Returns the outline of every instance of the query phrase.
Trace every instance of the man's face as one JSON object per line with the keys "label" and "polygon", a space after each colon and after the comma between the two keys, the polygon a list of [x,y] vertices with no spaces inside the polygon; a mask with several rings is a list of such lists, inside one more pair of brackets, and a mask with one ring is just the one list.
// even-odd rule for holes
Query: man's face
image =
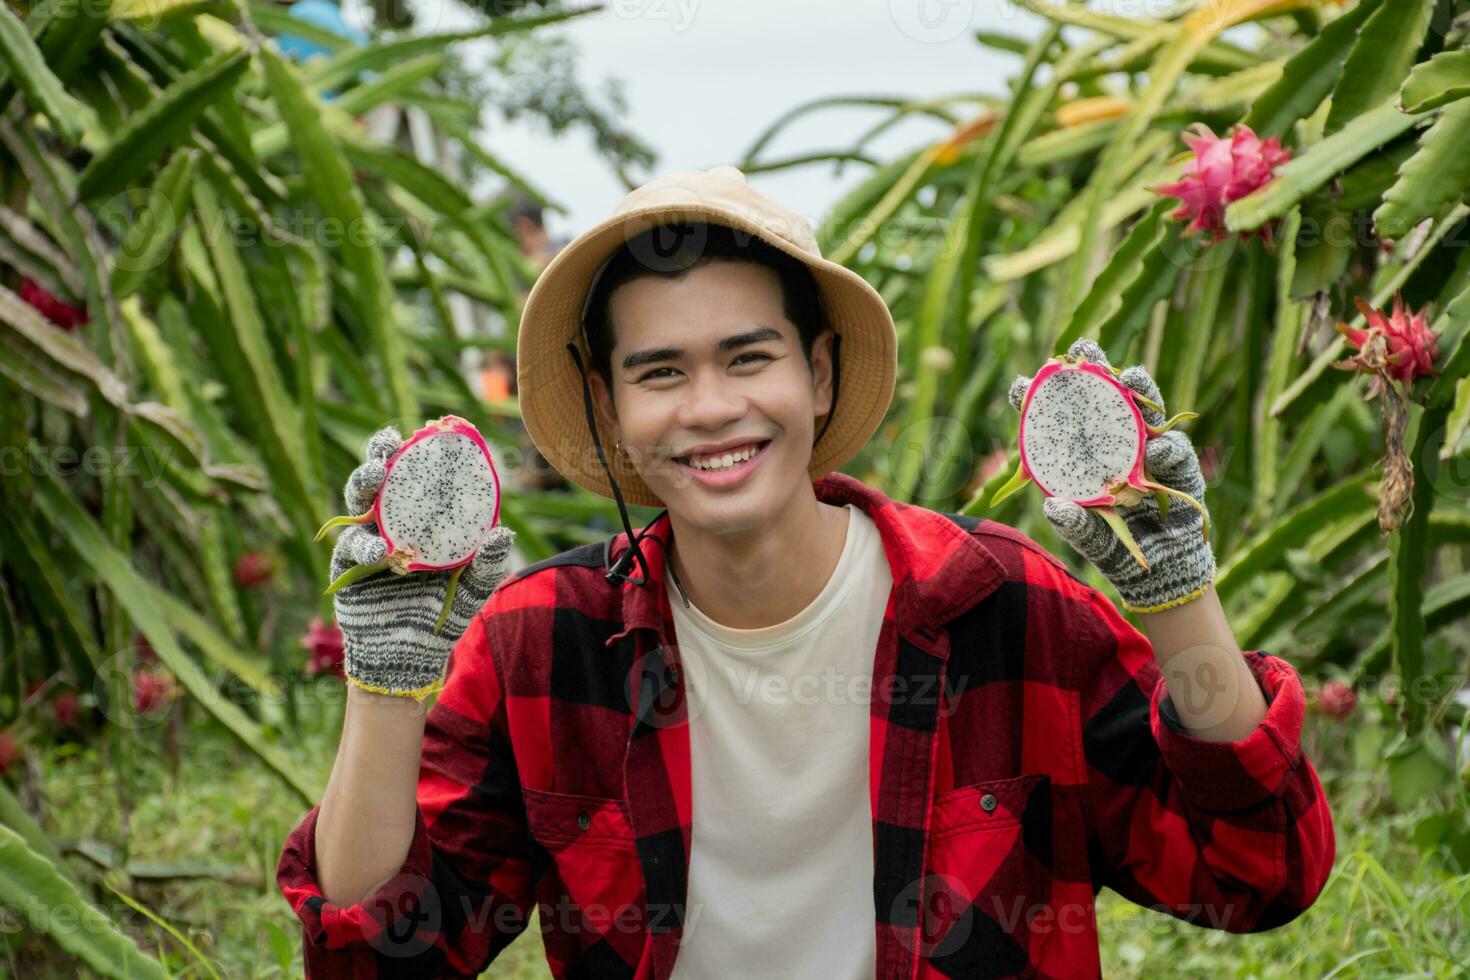
{"label": "man's face", "polygon": [[[599,409],[648,485],[678,519],[717,533],[739,533],[759,528],[795,499],[803,484],[810,487],[809,466],[816,419],[831,406],[830,330],[816,340],[809,370],[796,327],[784,317],[780,280],[772,270],[749,263],[717,261],[697,267],[681,279],[639,278],[616,289],[609,302],[616,340],[611,356],[612,406],[597,374],[593,383]],[[725,468],[721,456],[753,451],[754,457]],[[703,447],[719,450],[713,454],[696,452]]]}

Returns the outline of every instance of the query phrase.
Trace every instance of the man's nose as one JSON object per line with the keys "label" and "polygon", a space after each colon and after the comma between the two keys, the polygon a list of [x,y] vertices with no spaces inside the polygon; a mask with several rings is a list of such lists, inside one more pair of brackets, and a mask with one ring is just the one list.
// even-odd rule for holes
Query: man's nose
{"label": "man's nose", "polygon": [[719,370],[697,372],[689,389],[688,396],[681,405],[680,421],[686,428],[715,429],[729,421],[742,417],[746,411],[747,399],[738,390],[738,385]]}

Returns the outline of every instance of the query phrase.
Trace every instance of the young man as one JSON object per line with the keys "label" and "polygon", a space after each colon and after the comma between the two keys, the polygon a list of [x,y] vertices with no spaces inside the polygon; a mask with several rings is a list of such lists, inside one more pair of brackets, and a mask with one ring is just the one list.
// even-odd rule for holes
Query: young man
{"label": "young man", "polygon": [[[502,528],[461,583],[453,649],[427,632],[443,586],[426,577],[376,576],[338,594],[350,695],[339,756],[325,797],[287,839],[277,880],[305,926],[311,976],[474,976],[526,927],[533,903],[556,977],[711,978],[1098,976],[1095,894],[1102,888],[1206,927],[1249,933],[1287,923],[1314,902],[1334,862],[1335,838],[1325,797],[1299,742],[1305,700],[1298,675],[1283,659],[1237,648],[1211,586],[1215,566],[1192,508],[1174,507],[1163,524],[1151,498],[1127,516],[1151,566],[1145,574],[1096,515],[1051,499],[1045,513],[1142,616],[1146,636],[1031,539],[1006,526],[905,504],[834,470],[862,449],[888,410],[896,371],[894,326],[881,297],[856,274],[824,260],[801,217],[753,192],[735,167],[671,174],[631,193],[608,220],[571,243],[547,268],[527,301],[518,346],[522,416],[542,452],[571,480],[617,500],[625,531],[506,576]],[[1198,498],[1205,488],[1188,438],[1173,431],[1149,442],[1150,471]],[[379,434],[348,486],[349,507],[370,497],[398,434]],[[333,569],[375,558],[383,547],[369,526],[344,534]],[[667,508],[639,533],[629,526],[624,501]],[[448,658],[443,690],[426,718],[420,702]],[[1131,367],[1121,377],[1162,403],[1147,372]],[[1095,343],[1071,352],[1106,362]]]}

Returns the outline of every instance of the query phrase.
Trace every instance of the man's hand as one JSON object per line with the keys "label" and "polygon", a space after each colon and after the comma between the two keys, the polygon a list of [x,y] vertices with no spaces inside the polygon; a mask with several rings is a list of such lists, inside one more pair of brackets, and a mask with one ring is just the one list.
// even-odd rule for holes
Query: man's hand
{"label": "man's hand", "polygon": [[[1175,501],[1169,506],[1166,520],[1161,521],[1159,505],[1153,494],[1146,494],[1137,505],[1116,507],[1150,565],[1145,570],[1100,515],[1071,501],[1049,495],[1043,504],[1044,514],[1063,539],[1095,565],[1118,590],[1125,607],[1136,612],[1155,612],[1198,598],[1213,580],[1216,568],[1212,550],[1202,533],[1204,515],[1187,504]],[[1192,496],[1203,505],[1205,485],[1198,458],[1189,437],[1173,429],[1145,442],[1145,468],[1154,481]],[[1160,410],[1140,405],[1146,423],[1158,427],[1167,420],[1158,386],[1141,364],[1124,369],[1117,379],[1154,403]],[[1067,353],[1112,368],[1097,342],[1083,338],[1073,343]],[[1028,377],[1016,376],[1009,391],[1009,402],[1019,412],[1029,385]]]}

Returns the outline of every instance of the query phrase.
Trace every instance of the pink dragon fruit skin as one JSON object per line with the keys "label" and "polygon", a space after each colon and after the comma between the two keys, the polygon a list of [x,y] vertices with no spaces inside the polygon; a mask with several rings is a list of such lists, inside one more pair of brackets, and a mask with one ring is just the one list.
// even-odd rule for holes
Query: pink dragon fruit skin
{"label": "pink dragon fruit skin", "polygon": [[[1022,425],[1020,433],[1020,462],[1027,476],[1050,497],[1056,493],[1037,477],[1029,461],[1027,449],[1028,436],[1024,421],[1034,392],[1042,387],[1047,378],[1063,370],[1079,370],[1105,379],[1124,391],[1129,391],[1110,372],[1096,363],[1084,361],[1075,365],[1068,365],[1059,361],[1052,361],[1043,366],[1037,373],[1028,389],[1021,408]],[[1123,401],[1127,406],[1136,423],[1137,448],[1127,480],[1130,485],[1143,486],[1147,478],[1144,472],[1144,454],[1146,434],[1146,424],[1133,398],[1124,396]],[[1104,493],[1095,497],[1074,501],[1082,506],[1105,506],[1114,504],[1117,498],[1112,494]]]}
{"label": "pink dragon fruit skin", "polygon": [[[1439,357],[1438,336],[1428,325],[1428,318],[1423,310],[1410,313],[1403,303],[1402,296],[1396,293],[1392,313],[1375,309],[1360,297],[1354,300],[1368,327],[1359,329],[1340,322],[1337,328],[1360,353],[1338,364],[1347,367],[1368,369],[1364,359],[1364,348],[1373,333],[1381,333],[1387,342],[1388,350],[1389,374],[1409,390],[1419,376],[1426,376],[1435,374],[1434,362]],[[1375,372],[1372,394],[1381,386]]]}
{"label": "pink dragon fruit skin", "polygon": [[[1162,413],[1162,409],[1119,380],[1117,371],[1087,359],[1063,355],[1049,360],[1030,381],[1020,407],[1019,462],[1011,478],[990,499],[991,508],[1030,481],[1046,493],[1088,507],[1105,520],[1143,569],[1150,567],[1117,507],[1132,507],[1151,494],[1158,501],[1160,521],[1166,519],[1170,497],[1184,501],[1201,513],[1203,539],[1209,540],[1209,515],[1200,502],[1188,494],[1153,480],[1145,466],[1147,439],[1162,435],[1180,421],[1198,417],[1196,413],[1184,412],[1155,426],[1146,422],[1139,407],[1140,400]],[[1039,447],[1059,452],[1049,469],[1039,465],[1033,449]],[[1053,396],[1040,406],[1032,404],[1041,390]],[[1103,385],[1081,379],[1097,378]],[[1127,411],[1115,411],[1121,404]]]}
{"label": "pink dragon fruit skin", "polygon": [[1208,231],[1212,245],[1228,237],[1223,215],[1227,205],[1253,192],[1271,181],[1277,168],[1291,159],[1292,153],[1273,136],[1263,140],[1248,126],[1237,124],[1228,137],[1218,137],[1206,126],[1197,122],[1183,140],[1196,154],[1185,175],[1177,182],[1153,188],[1158,193],[1179,199],[1182,205],[1170,215],[1175,220],[1190,219],[1185,234]]}
{"label": "pink dragon fruit skin", "polygon": [[[495,503],[490,523],[492,527],[498,523],[500,504],[499,480],[490,449],[476,428],[458,416],[446,415],[425,425],[408,438],[385,463],[384,485],[386,485],[395,466],[405,453],[422,440],[450,431],[469,438],[484,455],[488,463],[495,488]],[[400,551],[391,538],[389,528],[383,519],[382,509],[384,497],[380,493],[372,509],[372,519],[377,525],[390,555]],[[428,571],[449,570],[466,565],[473,556],[472,551],[469,556],[460,561],[436,564],[423,563],[415,559],[404,566],[405,571]]]}

